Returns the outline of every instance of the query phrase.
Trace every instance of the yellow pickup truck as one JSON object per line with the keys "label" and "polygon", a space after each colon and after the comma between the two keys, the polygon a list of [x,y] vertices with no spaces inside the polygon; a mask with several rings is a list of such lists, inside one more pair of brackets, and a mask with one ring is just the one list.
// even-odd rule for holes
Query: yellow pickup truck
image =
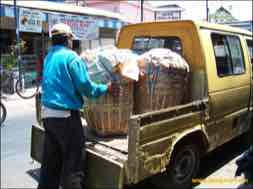
{"label": "yellow pickup truck", "polygon": [[[197,173],[201,156],[205,155],[219,146],[248,131],[252,124],[253,98],[252,51],[253,47],[252,38],[252,33],[232,27],[207,23],[188,21],[171,21],[169,22],[159,22],[143,23],[125,26],[120,32],[117,43],[117,48],[128,48],[137,53],[142,53],[153,48],[168,48],[182,55],[189,64],[191,69],[188,90],[188,98],[181,105],[139,115],[133,115],[130,119],[130,123],[127,136],[123,137],[101,138],[95,136],[84,126],[87,136],[86,149],[88,158],[87,175],[87,182],[88,188],[110,188],[121,189],[126,185],[133,185],[147,179],[159,182],[160,178],[166,181],[166,187],[184,189],[191,185],[191,181]],[[32,127],[31,157],[40,163],[41,159],[44,132],[43,127],[39,125]],[[39,105],[37,112],[39,118]]]}

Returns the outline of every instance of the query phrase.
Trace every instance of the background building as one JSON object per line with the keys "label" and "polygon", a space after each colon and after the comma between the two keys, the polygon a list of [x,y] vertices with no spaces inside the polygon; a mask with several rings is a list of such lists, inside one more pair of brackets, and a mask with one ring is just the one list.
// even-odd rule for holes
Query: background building
{"label": "background building", "polygon": [[[18,26],[21,40],[25,42],[25,47],[22,52],[21,56],[22,64],[28,68],[33,70],[40,54],[45,54],[50,45],[49,34],[49,28],[51,28],[53,24],[61,22],[66,23],[71,27],[78,39],[74,43],[74,47],[77,52],[89,48],[95,48],[104,45],[114,45],[116,36],[118,30],[123,25],[122,18],[119,14],[87,7],[76,6],[58,2],[40,1],[17,1],[18,19]],[[11,54],[11,46],[16,43],[16,26],[14,16],[14,12],[13,1],[0,1],[0,13],[1,11],[0,20],[1,23],[0,28],[0,38],[1,42],[0,49],[1,57],[8,56]],[[5,59],[1,58],[1,64]]]}
{"label": "background building", "polygon": [[[210,22],[214,22],[214,23],[230,25],[230,26],[237,27],[253,32],[253,20],[241,21],[240,21],[232,15],[232,13],[223,7],[222,6],[216,10],[213,14],[210,14],[209,19],[210,17]],[[230,6],[231,7],[230,9],[232,10],[232,7]]]}
{"label": "background building", "polygon": [[[136,23],[141,21],[141,1],[133,1],[119,0],[117,1],[113,0],[85,0],[85,4],[86,6],[98,9],[110,11],[116,13],[118,13],[124,17],[124,21],[128,23]],[[149,21],[153,21],[154,19],[154,14],[153,7],[146,1],[144,1],[143,10],[143,20],[144,22]]]}
{"label": "background building", "polygon": [[[132,1],[122,0],[49,0],[52,1],[59,1],[64,2],[70,4],[74,4],[76,5],[90,7],[102,10],[110,11],[111,12],[118,13],[124,17],[124,21],[127,23],[137,23],[141,21],[141,0]],[[143,3],[143,21],[145,22],[157,20],[180,20],[182,17],[182,13],[184,9],[176,4],[157,6],[156,7],[151,5],[154,1],[150,1],[144,0]]]}
{"label": "background building", "polygon": [[238,20],[232,15],[230,11],[229,11],[223,7],[221,5],[221,7],[214,12],[214,13],[209,15],[209,18],[210,22],[219,23],[220,23],[223,24],[221,23],[234,22]]}
{"label": "background building", "polygon": [[154,9],[155,16],[155,20],[181,20],[182,16],[182,12],[185,10],[183,8],[175,4],[171,5],[169,5],[159,6]]}

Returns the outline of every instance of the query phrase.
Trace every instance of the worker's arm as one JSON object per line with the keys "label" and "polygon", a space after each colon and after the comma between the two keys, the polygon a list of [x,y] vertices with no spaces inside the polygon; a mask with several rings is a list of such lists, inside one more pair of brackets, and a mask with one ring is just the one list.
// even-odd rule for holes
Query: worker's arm
{"label": "worker's arm", "polygon": [[97,84],[91,81],[86,67],[84,62],[83,61],[80,57],[75,57],[73,61],[69,64],[69,71],[71,75],[74,85],[78,91],[81,95],[86,96],[91,98],[95,98],[100,96],[106,93],[108,89],[108,86],[104,84]]}

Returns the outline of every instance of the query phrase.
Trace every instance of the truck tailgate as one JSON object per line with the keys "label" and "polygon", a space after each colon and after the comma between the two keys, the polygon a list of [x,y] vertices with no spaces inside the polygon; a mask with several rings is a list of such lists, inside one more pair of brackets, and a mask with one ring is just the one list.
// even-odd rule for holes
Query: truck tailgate
{"label": "truck tailgate", "polygon": [[[97,140],[87,141],[86,145],[87,159],[86,182],[89,188],[123,188],[124,176],[124,172],[125,166],[127,159],[127,154],[122,151],[110,146],[103,142],[99,143]],[[37,126],[32,126],[31,147],[31,157],[35,160],[41,163],[44,139],[44,128]]]}

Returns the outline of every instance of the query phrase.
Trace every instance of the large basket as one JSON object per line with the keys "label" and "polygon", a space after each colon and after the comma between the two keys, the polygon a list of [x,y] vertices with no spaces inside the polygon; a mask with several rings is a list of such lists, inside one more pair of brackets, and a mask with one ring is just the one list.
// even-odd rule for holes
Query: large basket
{"label": "large basket", "polygon": [[169,69],[162,66],[160,66],[160,70],[158,74],[155,79],[148,75],[147,75],[135,84],[134,95],[134,109],[133,114],[139,114],[151,111],[158,110],[174,106],[181,104],[186,94],[186,89],[188,74],[186,71],[172,68]]}
{"label": "large basket", "polygon": [[126,135],[128,130],[129,119],[132,113],[133,107],[133,83],[125,80],[122,80],[120,83],[123,91],[121,95],[117,97],[114,97],[109,94],[107,94],[95,100],[88,100],[87,106],[85,108],[85,116],[89,127],[99,136],[105,137],[115,135]]}

